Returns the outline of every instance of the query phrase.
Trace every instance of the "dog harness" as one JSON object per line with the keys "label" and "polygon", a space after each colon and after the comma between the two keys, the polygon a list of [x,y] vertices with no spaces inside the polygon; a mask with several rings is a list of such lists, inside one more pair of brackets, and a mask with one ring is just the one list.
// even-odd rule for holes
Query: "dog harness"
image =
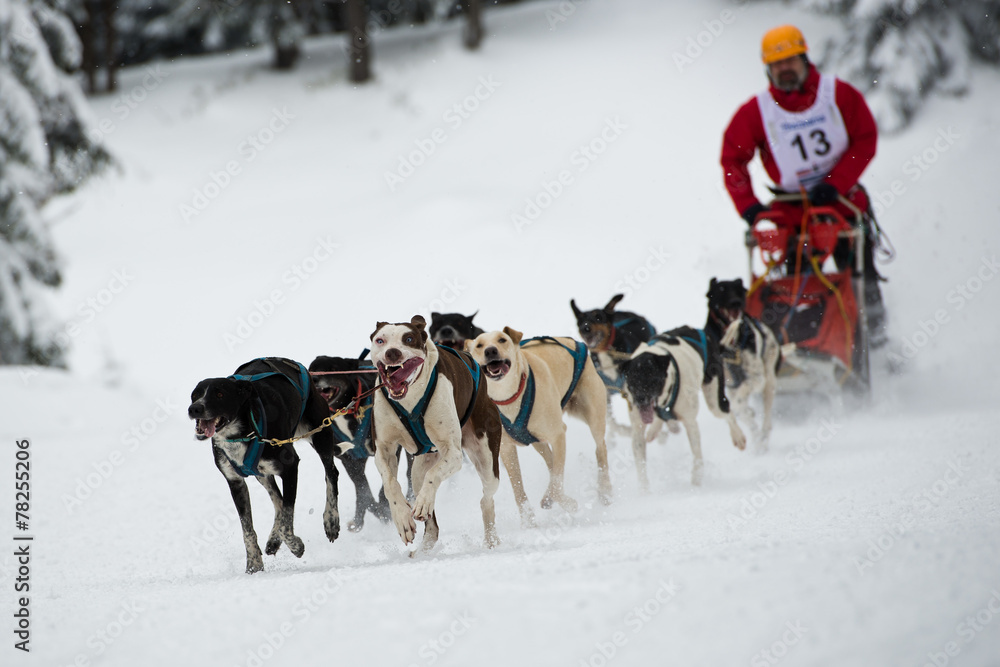
{"label": "dog harness", "polygon": [[[510,420],[500,412],[500,418],[505,430],[512,439],[524,445],[530,445],[540,441],[529,430],[527,425],[532,412],[535,395],[535,383],[533,373],[530,368],[526,379],[519,411],[514,420]],[[561,407],[565,408],[575,390],[584,368],[589,351],[585,344],[575,340],[575,349],[571,349],[561,342],[552,337],[545,336],[522,340],[519,346],[523,347],[529,343],[556,343],[568,351],[574,359],[574,368],[573,377],[569,388],[561,400]]]}
{"label": "dog harness", "polygon": [[369,456],[368,452],[364,445],[370,434],[372,410],[372,398],[369,396],[356,408],[361,417],[352,437],[340,429],[335,422],[331,422],[330,427],[335,438],[342,442],[349,442],[353,444],[352,449],[345,453],[356,459],[363,459]]}
{"label": "dog harness", "polygon": [[[412,411],[407,411],[394,400],[389,397],[386,389],[382,387],[382,392],[415,443],[418,447],[417,455],[426,454],[435,450],[435,446],[427,434],[424,424],[425,411],[436,388],[438,372],[435,364],[428,382],[425,392]],[[461,354],[449,347],[436,344],[439,351],[444,350],[454,355],[462,361],[472,376],[474,385],[473,393],[468,406],[460,421],[460,427],[464,427],[472,413],[478,393],[481,377],[481,369],[478,363],[470,358],[471,366]]]}
{"label": "dog harness", "polygon": [[[266,430],[266,416],[263,404],[259,396],[255,393],[253,398],[254,403],[250,411],[250,416],[253,432],[246,437],[233,440],[249,443],[241,465],[229,459],[232,466],[241,477],[262,476],[258,468],[267,435]],[[231,375],[227,379],[255,382],[262,379],[274,376],[279,376],[288,380],[300,394],[301,402],[299,421],[303,417],[308,396],[309,384],[309,375],[307,369],[301,363],[297,364],[299,375],[298,381],[280,371],[272,360],[267,358],[257,359],[275,370],[251,375]]]}
{"label": "dog harness", "polygon": [[668,359],[668,371],[672,367],[675,373],[675,381],[664,406],[655,406],[655,413],[661,420],[666,421],[676,420],[677,418],[673,410],[675,404],[678,397],[681,379],[678,366],[675,358],[668,352],[666,355]]}
{"label": "dog harness", "polygon": [[[616,338],[617,330],[638,320],[647,327],[651,333],[650,338],[656,335],[655,327],[646,319],[635,316],[626,316],[620,319],[613,319],[610,337],[603,349],[593,351],[591,355],[598,373],[603,382],[608,389],[621,393],[624,387],[624,376],[620,374],[613,380],[601,370],[598,361],[598,352],[609,352]],[[613,351],[629,356],[637,347],[632,345],[626,341],[622,349]],[[615,313],[615,318],[620,314]]]}
{"label": "dog harness", "polygon": [[695,331],[699,336],[696,338],[689,336],[674,334],[677,337],[692,345],[698,351],[702,358],[703,364],[703,377],[707,377],[708,373],[708,352],[706,335],[704,329],[696,329]]}

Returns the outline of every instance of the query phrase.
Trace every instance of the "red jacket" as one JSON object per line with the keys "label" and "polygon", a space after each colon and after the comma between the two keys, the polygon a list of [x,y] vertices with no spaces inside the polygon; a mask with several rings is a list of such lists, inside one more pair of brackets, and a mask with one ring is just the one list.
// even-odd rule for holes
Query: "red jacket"
{"label": "red jacket", "polygon": [[[721,157],[725,185],[737,210],[741,214],[758,201],[753,191],[747,166],[758,150],[765,170],[775,183],[780,182],[780,174],[769,149],[756,95],[738,109],[724,133]],[[873,117],[861,93],[847,82],[836,79],[835,100],[845,125],[849,143],[847,150],[826,179],[842,194],[847,194],[857,183],[861,175],[876,153],[877,128]],[[815,67],[811,65],[802,90],[788,92],[782,91],[772,85],[769,90],[776,102],[784,109],[795,112],[804,110],[815,102],[820,76]],[[857,195],[849,197],[865,209],[868,202],[858,190]]]}

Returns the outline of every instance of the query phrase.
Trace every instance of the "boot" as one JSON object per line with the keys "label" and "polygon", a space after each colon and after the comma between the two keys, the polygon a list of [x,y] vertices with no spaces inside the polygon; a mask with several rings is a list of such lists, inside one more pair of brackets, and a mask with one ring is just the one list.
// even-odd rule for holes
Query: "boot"
{"label": "boot", "polygon": [[882,298],[878,276],[866,280],[864,297],[870,348],[877,349],[885,345],[889,341],[885,330],[886,322],[886,313]]}

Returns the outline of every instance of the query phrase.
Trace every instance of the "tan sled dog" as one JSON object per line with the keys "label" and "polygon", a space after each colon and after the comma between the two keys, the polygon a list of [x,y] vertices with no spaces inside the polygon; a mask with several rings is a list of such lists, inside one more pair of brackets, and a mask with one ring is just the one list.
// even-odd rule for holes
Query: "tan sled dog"
{"label": "tan sled dog", "polygon": [[522,333],[506,326],[503,331],[487,332],[466,343],[466,349],[483,369],[489,394],[499,409],[504,429],[501,446],[501,457],[510,478],[523,522],[528,525],[533,524],[533,515],[523,485],[515,445],[532,445],[543,456],[550,472],[550,483],[540,505],[545,509],[557,502],[569,511],[575,511],[578,503],[564,493],[563,480],[566,457],[566,425],[562,417],[565,411],[587,423],[594,439],[598,466],[597,490],[600,500],[606,504],[610,503],[612,493],[605,440],[606,418],[606,389],[593,364],[587,346],[570,338],[545,337],[522,340]]}

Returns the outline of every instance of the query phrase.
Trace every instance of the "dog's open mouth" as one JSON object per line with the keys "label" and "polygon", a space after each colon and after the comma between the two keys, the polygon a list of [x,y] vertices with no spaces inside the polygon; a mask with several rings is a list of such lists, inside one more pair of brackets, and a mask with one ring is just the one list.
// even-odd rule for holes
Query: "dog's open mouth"
{"label": "dog's open mouth", "polygon": [[495,380],[503,379],[509,371],[511,367],[511,362],[508,360],[495,360],[489,362],[483,367],[488,379]]}
{"label": "dog's open mouth", "polygon": [[730,324],[741,317],[742,309],[739,305],[726,308],[719,308],[717,311],[726,324]]}
{"label": "dog's open mouth", "polygon": [[423,363],[423,359],[419,357],[412,357],[399,365],[386,365],[381,362],[377,363],[379,375],[391,398],[399,400],[405,397],[409,386],[419,371]]}
{"label": "dog's open mouth", "polygon": [[218,430],[226,426],[230,421],[225,417],[221,416],[216,418],[206,419],[196,419],[196,439],[203,440],[213,437]]}
{"label": "dog's open mouth", "polygon": [[639,412],[643,424],[648,425],[652,423],[655,416],[655,409],[654,405],[650,403],[651,404],[642,405],[638,406]]}
{"label": "dog's open mouth", "polygon": [[328,405],[328,406],[333,407],[333,403],[340,393],[340,387],[320,387],[319,392]]}

